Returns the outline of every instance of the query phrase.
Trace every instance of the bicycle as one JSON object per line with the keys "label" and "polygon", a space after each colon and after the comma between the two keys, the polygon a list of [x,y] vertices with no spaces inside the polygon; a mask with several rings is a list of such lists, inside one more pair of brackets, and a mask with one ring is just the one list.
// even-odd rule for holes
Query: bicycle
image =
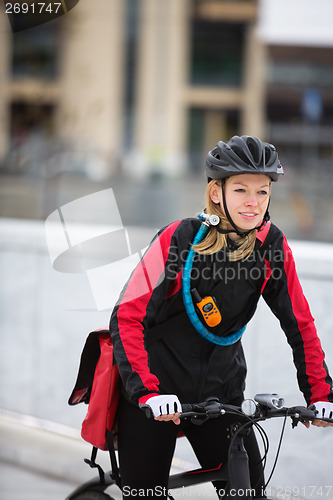
{"label": "bicycle", "polygon": [[[291,419],[293,429],[297,426],[299,422],[311,422],[317,417],[313,409],[302,406],[284,407],[284,400],[276,394],[258,394],[252,399],[245,399],[240,406],[236,406],[220,403],[216,398],[211,398],[202,403],[182,405],[181,419],[190,419],[199,424],[211,418],[223,417],[223,415],[232,415],[237,417],[230,428],[230,442],[228,458],[227,462],[212,470],[205,470],[201,468],[170,475],[168,487],[168,497],[173,500],[170,490],[216,481],[222,481],[224,485],[224,493],[228,492],[235,499],[253,498],[253,488],[251,487],[247,452],[244,447],[243,439],[251,427],[255,426],[262,438],[264,446],[264,453],[262,460],[265,465],[269,441],[266,433],[259,423],[273,418],[283,418],[284,420],[276,457],[270,476],[265,485],[266,488],[273,474],[277,462],[287,418]],[[93,451],[91,460],[84,459],[91,467],[97,467],[99,471],[99,477],[90,480],[80,486],[69,495],[65,500],[113,500],[113,498],[104,491],[109,487],[114,485],[121,489],[121,480],[113,442],[113,436],[109,433],[108,438],[111,470],[105,473],[95,461],[97,450]],[[151,413],[147,407],[146,411],[147,417],[152,417]],[[332,423],[332,419],[322,419]]]}

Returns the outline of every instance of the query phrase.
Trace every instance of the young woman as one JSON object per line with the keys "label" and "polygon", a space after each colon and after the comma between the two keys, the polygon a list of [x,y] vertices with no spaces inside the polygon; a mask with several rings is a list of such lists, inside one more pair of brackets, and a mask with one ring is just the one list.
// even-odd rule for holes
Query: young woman
{"label": "young woman", "polygon": [[[268,209],[272,184],[283,171],[274,146],[249,136],[234,136],[229,142],[219,142],[206,158],[207,185],[205,214],[216,224],[210,226],[202,241],[191,245],[202,223],[197,217],[174,222],[160,231],[129,279],[111,316],[110,329],[113,341],[115,357],[121,376],[123,387],[119,411],[119,457],[124,496],[130,497],[146,490],[147,497],[160,497],[167,492],[168,477],[177,437],[180,429],[186,436],[203,468],[214,468],[226,460],[228,448],[227,428],[230,424],[229,418],[212,419],[200,426],[179,421],[181,403],[201,402],[212,395],[225,403],[237,404],[242,401],[245,384],[246,364],[240,338],[244,328],[254,314],[261,295],[278,318],[292,350],[299,386],[308,404],[315,403],[320,416],[333,414],[332,380],[329,375],[311,314],[296,273],[293,256],[282,232],[269,221]],[[184,266],[192,246],[195,254],[190,274],[190,285],[195,297],[213,296],[219,313],[215,326],[208,324],[198,309],[198,318],[207,335],[200,333],[191,320],[185,307],[182,292]],[[257,490],[257,496],[262,498],[263,475],[255,436],[252,432],[245,440],[251,466],[251,483]],[[149,406],[156,419],[147,419],[141,406]],[[324,426],[331,425],[317,418],[313,425]]]}

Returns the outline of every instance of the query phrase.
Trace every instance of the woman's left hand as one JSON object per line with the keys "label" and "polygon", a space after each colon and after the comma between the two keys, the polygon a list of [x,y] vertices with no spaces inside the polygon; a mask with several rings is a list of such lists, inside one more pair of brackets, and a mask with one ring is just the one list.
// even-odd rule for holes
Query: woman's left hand
{"label": "woman's left hand", "polygon": [[[319,417],[312,421],[312,425],[319,427],[326,427],[333,426],[333,403],[329,402],[316,402],[315,404],[310,407],[310,409],[314,409],[314,410],[317,415]],[[328,422],[321,419],[322,418],[327,418],[332,419],[332,422]],[[308,429],[311,423],[307,422],[306,422],[305,425]]]}

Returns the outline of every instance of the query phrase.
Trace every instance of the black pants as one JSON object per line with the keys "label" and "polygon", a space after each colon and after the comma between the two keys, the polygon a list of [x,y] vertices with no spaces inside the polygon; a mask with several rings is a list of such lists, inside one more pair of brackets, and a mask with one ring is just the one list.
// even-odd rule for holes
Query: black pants
{"label": "black pants", "polygon": [[[209,420],[200,426],[187,422],[177,425],[172,422],[160,422],[146,418],[144,411],[122,399],[119,405],[118,443],[120,470],[122,481],[123,499],[143,497],[143,491],[149,499],[157,498],[161,499],[167,495],[169,473],[178,434],[181,430],[188,439],[201,466],[206,469],[216,468],[227,459],[229,443],[227,428],[233,420],[227,416]],[[256,487],[256,496],[261,497],[264,483],[263,471],[260,461],[260,454],[253,430],[243,441],[249,457],[252,488]],[[213,483],[217,492],[222,490],[224,484],[217,481]]]}

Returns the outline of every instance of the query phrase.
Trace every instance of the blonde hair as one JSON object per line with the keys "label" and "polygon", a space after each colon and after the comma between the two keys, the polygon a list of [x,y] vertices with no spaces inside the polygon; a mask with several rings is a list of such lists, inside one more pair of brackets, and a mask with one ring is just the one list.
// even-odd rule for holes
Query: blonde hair
{"label": "blonde hair", "polygon": [[[219,233],[215,226],[211,226],[204,240],[192,248],[199,254],[213,254],[223,249],[228,249],[227,242],[227,235]],[[237,241],[237,249],[232,251],[227,251],[228,258],[232,261],[245,260],[249,258],[253,251],[256,240],[257,230],[255,230]],[[228,229],[228,220],[221,210],[220,205],[213,202],[210,196],[211,188],[215,185],[221,186],[221,180],[213,180],[208,183],[205,193],[205,201],[206,207],[205,212],[209,215],[217,215],[220,219],[219,227],[222,229]]]}

